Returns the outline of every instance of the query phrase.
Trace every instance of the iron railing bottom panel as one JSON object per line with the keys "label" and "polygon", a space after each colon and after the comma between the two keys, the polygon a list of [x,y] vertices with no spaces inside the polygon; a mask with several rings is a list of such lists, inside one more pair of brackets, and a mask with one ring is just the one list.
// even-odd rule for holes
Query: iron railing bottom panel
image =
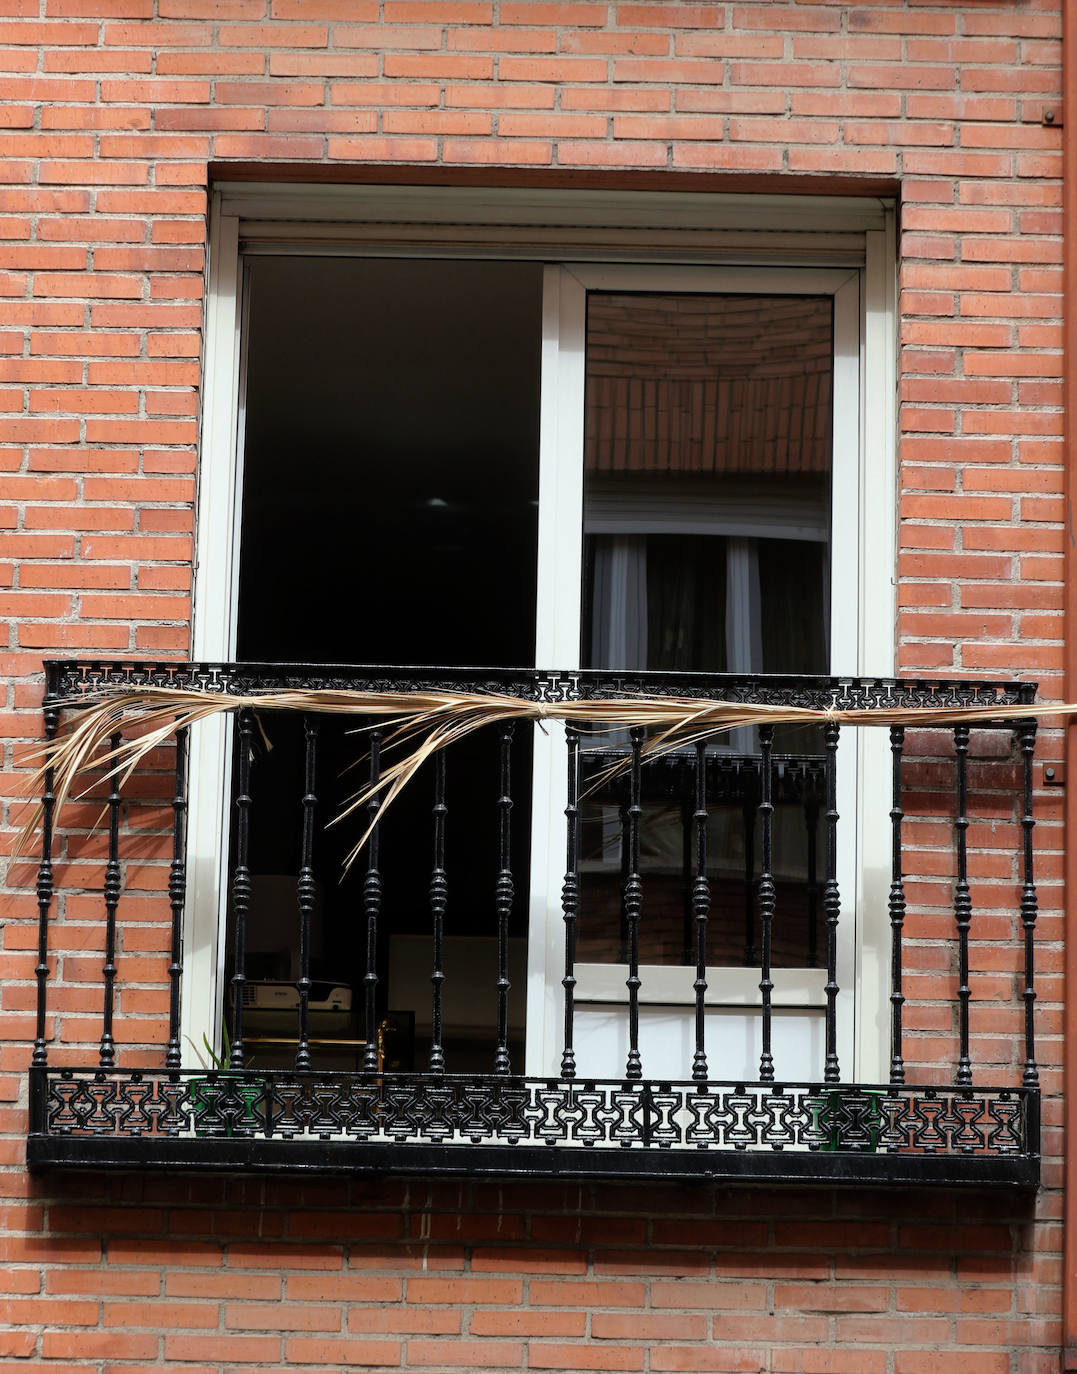
{"label": "iron railing bottom panel", "polygon": [[589,1179],[743,1183],[982,1186],[1026,1190],[1039,1186],[1039,1159],[1024,1157],[997,1157],[869,1155],[854,1153],[773,1154],[716,1152],[682,1155],[639,1151],[626,1155],[575,1148],[459,1146],[394,1147],[341,1141],[221,1140],[156,1140],[30,1137],[27,1158],[31,1170],[82,1168],[96,1170],[197,1170],[205,1172],[274,1174],[315,1173],[409,1176],[498,1176],[574,1180]]}
{"label": "iron railing bottom panel", "polygon": [[33,1070],[28,1164],[33,1168],[152,1168],[268,1172],[310,1171],[700,1180],[892,1184],[971,1184],[1032,1188],[1039,1182],[1039,1093],[1031,1089],[862,1085],[699,1083],[656,1081],[538,1080],[506,1077],[140,1070]]}

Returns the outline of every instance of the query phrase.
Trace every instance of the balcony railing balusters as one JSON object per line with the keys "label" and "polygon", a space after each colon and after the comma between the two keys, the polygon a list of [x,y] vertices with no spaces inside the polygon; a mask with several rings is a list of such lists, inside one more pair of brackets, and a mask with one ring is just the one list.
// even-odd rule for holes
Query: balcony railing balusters
{"label": "balcony railing balusters", "polygon": [[639,931],[642,902],[642,880],[640,870],[640,830],[642,811],[641,758],[645,732],[640,726],[630,729],[629,799],[626,814],[625,856],[626,872],[623,896],[624,919],[628,937],[628,976],[626,983],[629,998],[628,1011],[629,1043],[626,1066],[626,1078],[633,1081],[642,1078],[642,1063],[639,1045],[639,995],[641,984],[639,973]]}
{"label": "balcony railing balusters", "polygon": [[1034,1008],[1036,998],[1034,970],[1034,936],[1038,910],[1038,903],[1034,875],[1033,831],[1035,823],[1033,807],[1034,780],[1033,767],[1037,727],[1034,719],[1023,723],[1017,732],[1022,759],[1022,886],[1020,904],[1024,949],[1024,986],[1022,994],[1024,1006],[1025,1061],[1022,1082],[1025,1087],[1037,1088],[1039,1079],[1035,1055]]}
{"label": "balcony railing balusters", "polygon": [[443,950],[444,920],[448,897],[445,850],[447,814],[446,789],[446,762],[445,751],[439,751],[434,761],[433,847],[434,853],[429,892],[432,927],[431,1024],[431,1044],[428,1063],[430,1073],[441,1074],[445,1071],[442,1018],[443,1014],[444,954]]}
{"label": "balcony railing balusters", "polygon": [[297,1072],[308,1072],[312,1066],[309,1041],[310,957],[311,923],[316,897],[316,888],[313,865],[314,827],[318,799],[316,794],[317,770],[318,722],[314,715],[306,715],[303,720],[304,730],[304,790],[301,803],[302,813],[300,868],[297,884],[297,901],[299,916],[299,976],[297,982],[299,1005],[298,1042],[295,1063]]}
{"label": "balcony railing balusters", "polygon": [[[38,935],[37,962],[35,967],[36,989],[36,1015],[35,1038],[31,1061],[32,1067],[45,1067],[47,1063],[46,1029],[48,962],[48,921],[54,893],[54,873],[52,861],[54,812],[56,799],[54,769],[50,766],[45,769],[42,802],[41,829],[41,853],[36,882],[36,898],[38,909]],[[58,708],[48,704],[44,709],[44,739],[47,747],[56,738],[60,715]]]}
{"label": "balcony railing balusters", "polygon": [[[108,854],[105,869],[103,894],[106,917],[105,926],[105,962],[103,968],[103,1008],[99,1060],[102,1069],[115,1067],[115,1042],[113,1033],[116,968],[116,916],[121,893],[121,873],[119,855],[119,831],[121,798],[118,772],[113,771],[109,780],[108,808]],[[114,755],[121,742],[120,733],[114,733],[110,738],[110,752]]]}
{"label": "balcony railing balusters", "polygon": [[969,1008],[971,993],[969,982],[969,935],[972,913],[967,856],[968,807],[967,794],[969,726],[954,726],[953,734],[956,757],[957,809],[954,825],[956,852],[956,878],[954,894],[954,909],[958,940],[958,985],[959,1059],[955,1081],[960,1087],[972,1084],[969,1036]]}
{"label": "balcony railing balusters", "polygon": [[238,715],[238,775],[235,801],[236,815],[236,857],[232,881],[232,898],[234,929],[234,967],[232,981],[232,1021],[231,1044],[228,1058],[230,1069],[244,1069],[245,1053],[243,1038],[243,1004],[246,979],[246,920],[252,892],[249,864],[249,847],[251,799],[250,788],[254,725],[253,712],[248,708],[242,708]]}
{"label": "balcony railing balusters", "polygon": [[175,786],[172,804],[172,858],[169,869],[168,892],[171,917],[170,963],[168,968],[169,988],[169,1032],[165,1062],[167,1068],[178,1069],[182,1061],[180,1038],[181,990],[183,965],[182,925],[186,894],[186,863],[187,762],[188,728],[184,727],[177,731],[175,743]]}
{"label": "balcony railing balusters", "polygon": [[903,876],[902,851],[902,761],[905,730],[900,726],[893,726],[890,731],[892,762],[892,804],[890,813],[892,837],[891,881],[888,904],[891,927],[891,1048],[890,1083],[899,1085],[905,1081],[902,1016],[905,999],[903,993],[903,929],[906,906]]}
{"label": "balcony railing balusters", "polygon": [[839,988],[837,982],[837,941],[841,902],[837,874],[837,834],[839,815],[837,808],[837,755],[841,728],[836,721],[828,721],[824,727],[826,809],[825,872],[823,905],[827,930],[827,966],[824,1082],[837,1084],[840,1080],[840,1069],[837,1051],[837,1026],[836,1005]]}
{"label": "balcony railing balusters", "polygon": [[710,913],[710,880],[707,876],[707,866],[706,739],[699,739],[695,746],[695,808],[691,818],[695,823],[695,878],[692,884],[692,915],[695,919],[695,981],[692,987],[695,993],[695,1053],[692,1057],[692,1079],[704,1084],[707,1076],[706,1047],[706,941],[707,923]]}
{"label": "balcony railing balusters", "polygon": [[761,940],[761,977],[759,985],[761,1000],[762,1044],[760,1059],[760,1082],[774,1082],[774,1064],[772,1050],[772,997],[774,985],[771,976],[772,938],[776,893],[772,869],[773,859],[773,830],[774,808],[772,798],[773,775],[772,770],[772,750],[774,726],[761,724],[759,732],[761,754],[760,765],[760,799],[758,808],[761,824],[761,869],[758,892]]}
{"label": "balcony railing balusters", "polygon": [[371,792],[366,810],[369,833],[366,849],[367,866],[363,886],[363,905],[366,927],[366,967],[364,977],[364,1034],[363,1067],[365,1072],[374,1073],[378,1070],[377,1015],[378,974],[377,969],[378,941],[378,922],[382,900],[382,884],[379,866],[380,836],[380,795],[376,789],[380,779],[380,755],[383,732],[379,727],[370,730],[369,777]]}
{"label": "balcony railing balusters", "polygon": [[563,987],[564,991],[564,1044],[561,1062],[561,1076],[567,1080],[575,1078],[574,1020],[575,964],[577,925],[580,898],[579,869],[580,809],[579,805],[580,765],[580,739],[578,729],[569,723],[565,730],[567,762],[566,847],[566,866],[562,889],[562,904],[565,943]]}
{"label": "balcony railing balusters", "polygon": [[508,998],[510,987],[508,968],[508,933],[514,898],[514,879],[511,864],[511,750],[515,726],[509,721],[500,727],[499,744],[499,796],[497,804],[499,835],[499,867],[495,898],[498,948],[497,1007],[497,1044],[495,1054],[495,1072],[508,1075],[511,1069],[508,1041]]}

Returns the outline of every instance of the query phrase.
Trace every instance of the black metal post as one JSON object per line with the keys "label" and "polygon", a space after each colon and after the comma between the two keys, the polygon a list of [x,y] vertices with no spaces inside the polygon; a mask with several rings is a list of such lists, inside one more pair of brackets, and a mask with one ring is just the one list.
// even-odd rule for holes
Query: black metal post
{"label": "black metal post", "polygon": [[629,1045],[625,1076],[630,1080],[641,1079],[642,1064],[639,1046],[639,927],[642,902],[642,881],[640,869],[641,775],[641,756],[644,733],[643,727],[633,727],[630,731],[631,754],[626,854],[627,870],[623,894],[624,917],[628,935],[628,955],[629,973],[626,981],[629,997]]}
{"label": "black metal post", "polygon": [[169,1033],[165,1061],[167,1069],[179,1069],[182,1061],[180,1038],[181,992],[183,966],[182,957],[182,926],[186,888],[185,850],[187,801],[186,796],[188,727],[177,730],[175,745],[175,790],[172,804],[173,818],[173,856],[170,864],[168,890],[171,915],[171,944],[169,969]]}
{"label": "black metal post", "polygon": [[761,822],[761,869],[758,892],[761,938],[761,978],[760,983],[762,1027],[762,1046],[760,1058],[760,1082],[774,1082],[772,1047],[772,1005],[773,983],[771,976],[772,932],[776,898],[776,891],[772,873],[773,849],[772,751],[774,727],[766,724],[759,726],[761,791],[758,809]]}
{"label": "black metal post", "polygon": [[1021,821],[1023,845],[1023,869],[1020,907],[1024,946],[1024,993],[1025,1062],[1022,1081],[1024,1087],[1035,1088],[1040,1084],[1035,1054],[1034,1020],[1035,988],[1034,965],[1034,937],[1038,906],[1034,874],[1033,828],[1035,824],[1033,808],[1033,764],[1037,725],[1035,719],[1022,722],[1017,731],[1023,766],[1023,809]]}
{"label": "black metal post", "polygon": [[309,1000],[311,987],[310,966],[311,924],[316,894],[316,888],[313,870],[313,851],[317,796],[317,748],[319,723],[315,715],[304,715],[304,789],[301,805],[302,814],[300,868],[297,884],[297,902],[299,918],[299,976],[297,983],[299,1006],[298,1042],[295,1062],[297,1072],[308,1072],[312,1066],[309,1041]]}
{"label": "black metal post", "polygon": [[707,830],[708,814],[706,802],[706,741],[700,740],[696,742],[695,763],[695,808],[693,812],[695,847],[695,869],[691,892],[691,908],[695,923],[696,977],[693,985],[695,997],[695,1044],[692,1068],[692,1079],[698,1081],[707,1081],[708,1069],[705,1045],[705,1015],[707,936],[707,928],[710,906],[710,890],[707,872]]}
{"label": "black metal post", "polygon": [[183,910],[187,895],[187,766],[188,728],[185,724],[182,730],[176,730],[176,790],[172,799],[172,861],[169,865],[169,906],[172,911],[172,949],[169,960],[169,1039],[165,1054],[165,1069],[179,1069],[183,1056],[180,1046],[180,1001],[183,984]]}
{"label": "black metal post", "polygon": [[959,972],[957,989],[960,1045],[958,1067],[955,1081],[960,1086],[971,1086],[972,1080],[969,1040],[969,1007],[971,992],[969,984],[969,934],[972,912],[967,863],[967,832],[969,825],[967,810],[967,767],[970,732],[969,727],[958,725],[953,730],[956,758],[957,794],[957,812],[954,824],[956,847],[956,878],[954,898],[955,919],[958,935]]}
{"label": "black metal post", "polygon": [[232,1032],[228,1067],[239,1070],[245,1066],[245,1053],[243,1039],[243,997],[246,979],[246,919],[251,897],[251,881],[249,867],[250,785],[254,724],[252,710],[243,707],[238,714],[238,783],[235,801],[237,816],[236,861],[233,873],[232,896],[234,923],[234,968],[232,980]]}
{"label": "black metal post", "polygon": [[573,725],[567,724],[565,730],[567,762],[566,847],[566,865],[562,893],[565,945],[563,986],[564,992],[564,1045],[561,1063],[561,1077],[567,1080],[575,1079],[574,1025],[575,955],[580,892],[579,883],[579,771],[580,755],[579,732]]}
{"label": "black metal post", "polygon": [[[377,935],[382,896],[382,885],[379,864],[380,832],[380,794],[372,789],[367,806],[369,833],[367,844],[367,867],[363,887],[363,903],[366,926],[366,970],[364,978],[364,1025],[365,1043],[363,1061],[364,1072],[373,1073],[379,1069],[377,1040],[376,1009],[378,985],[377,962]],[[370,731],[370,786],[374,790],[380,780],[380,751],[383,734],[381,729],[376,728]]]}
{"label": "black metal post", "polygon": [[841,727],[831,719],[824,727],[826,807],[825,872],[823,906],[827,931],[827,960],[825,1052],[824,1079],[826,1083],[840,1083],[840,1069],[837,1051],[837,1028],[836,1003],[839,990],[837,982],[837,940],[841,901],[837,875],[837,834],[839,815],[837,808],[837,754]]}
{"label": "black metal post", "polygon": [[[38,946],[35,970],[36,984],[36,1020],[35,1039],[31,1062],[32,1067],[45,1067],[47,1063],[46,1030],[48,961],[48,922],[54,889],[54,875],[52,863],[53,825],[56,798],[54,791],[54,771],[51,765],[45,769],[42,799],[42,826],[41,854],[36,883],[36,896],[38,908]],[[59,709],[51,705],[44,708],[44,735],[46,748],[56,739],[59,723]]]}
{"label": "black metal post", "polygon": [[[119,856],[120,793],[118,772],[112,771],[109,781],[108,805],[108,855],[105,868],[103,894],[106,918],[105,925],[105,962],[103,968],[103,1008],[99,1060],[101,1068],[114,1068],[116,1060],[113,1030],[116,968],[116,917],[121,891],[121,874]],[[116,753],[122,740],[118,732],[110,736],[110,769],[114,770]]]}
{"label": "black metal post", "polygon": [[902,762],[905,731],[902,726],[892,726],[890,732],[892,759],[892,805],[890,813],[892,832],[892,870],[888,904],[891,929],[891,1049],[890,1082],[898,1085],[905,1082],[902,1015],[905,999],[903,993],[903,928],[906,906],[903,878],[902,825],[904,815],[902,807]]}
{"label": "black metal post", "polygon": [[444,963],[443,938],[448,895],[445,846],[447,813],[446,794],[446,765],[445,750],[440,750],[435,756],[435,798],[432,810],[434,826],[434,860],[429,889],[433,942],[433,966],[431,975],[432,995],[432,1026],[429,1068],[431,1073],[442,1074],[446,1070],[442,1038]]}
{"label": "black metal post", "polygon": [[498,1035],[495,1056],[495,1072],[507,1075],[511,1070],[508,1042],[508,996],[510,988],[508,969],[508,928],[514,900],[514,882],[511,864],[511,748],[515,724],[508,722],[501,725],[499,747],[499,796],[497,804],[499,827],[499,869],[495,892],[498,946],[497,1010]]}

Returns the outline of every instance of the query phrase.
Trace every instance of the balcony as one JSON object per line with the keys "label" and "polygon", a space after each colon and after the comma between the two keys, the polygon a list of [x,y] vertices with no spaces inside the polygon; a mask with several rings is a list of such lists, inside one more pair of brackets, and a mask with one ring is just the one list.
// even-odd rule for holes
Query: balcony
{"label": "balcony", "polygon": [[[129,777],[93,769],[62,809],[46,777],[40,839],[36,1038],[31,1069],[30,1166],[274,1170],[1032,1186],[1039,1181],[1039,1082],[1035,1059],[1033,787],[1034,683],[808,678],[61,661],[47,664],[45,734],[52,739],[81,704],[144,687],[256,698],[232,711],[215,783],[230,796],[231,831],[218,847],[223,1053],[184,1044],[183,1000],[199,994],[184,943],[192,928],[187,887],[191,726],[147,754]],[[849,728],[839,718],[744,725],[657,753],[644,725],[591,726],[579,709],[568,725],[496,721],[432,756],[389,807],[381,784],[394,748],[385,718],[269,708],[279,692],[497,692],[530,702],[595,704],[654,694],[785,708],[878,713],[887,724]],[[876,998],[885,1073],[858,1077],[845,1066],[865,1055],[852,1027],[869,1016],[872,993],[855,952],[873,930],[885,952],[886,990]],[[889,856],[888,872],[870,883],[851,860],[869,832]],[[882,793],[861,780],[883,762]]]}

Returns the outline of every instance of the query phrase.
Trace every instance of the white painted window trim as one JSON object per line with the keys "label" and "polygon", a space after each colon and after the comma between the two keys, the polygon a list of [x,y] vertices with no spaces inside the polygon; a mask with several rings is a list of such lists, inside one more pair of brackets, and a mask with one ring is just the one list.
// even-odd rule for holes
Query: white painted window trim
{"label": "white painted window trim", "polygon": [[[197,492],[191,655],[196,661],[229,661],[234,657],[242,476],[243,370],[245,346],[244,301],[237,218],[220,213],[219,197],[214,197],[210,225],[205,336],[205,372]],[[185,1065],[194,1067],[204,1037],[218,1044],[227,899],[226,873],[232,720],[221,713],[194,725],[190,731],[187,848],[187,898],[184,915],[181,1037]]]}
{"label": "white painted window trim", "polygon": [[[857,299],[845,301],[860,327],[859,410],[843,420],[856,428],[865,473],[849,509],[848,534],[862,539],[854,672],[893,673],[896,589],[896,244],[893,207],[874,198],[629,193],[479,191],[473,188],[314,187],[239,183],[218,186],[211,199],[192,625],[192,658],[223,661],[234,658],[242,449],[243,297],[241,251],[381,253],[389,243],[398,252],[422,257],[435,242],[464,256],[539,256],[563,260],[605,257],[704,262],[779,262],[803,267],[822,263],[857,285]],[[182,1022],[185,1063],[205,1032],[213,1041],[219,1030],[226,898],[230,724],[224,717],[192,729]],[[581,453],[583,440],[582,291],[562,291],[563,274],[548,274],[543,309],[541,426],[544,444]],[[863,1078],[883,1078],[887,1055],[888,934],[880,917],[856,942],[856,1072]],[[563,464],[545,465],[540,481],[539,566],[554,569],[540,587],[561,602],[580,582],[556,559],[556,536],[544,514],[558,506],[566,522],[582,523],[582,481],[569,481]],[[889,863],[885,840],[875,835],[857,847],[857,908],[884,912]],[[558,952],[550,964],[552,933],[561,930],[559,907],[528,959],[528,1025],[545,1024],[531,1019],[532,997],[559,991]],[[885,740],[867,731],[868,747],[859,750],[856,786],[863,803],[885,807]],[[575,662],[579,641],[564,625],[540,619],[536,661],[544,666]],[[536,828],[531,871],[558,875],[550,899],[559,891],[561,857],[552,827]],[[549,813],[559,805],[557,768],[536,771],[534,804]],[[574,359],[564,340],[578,338],[581,357]],[[529,1072],[542,1051],[528,1049]],[[571,225],[587,229],[573,240]]]}
{"label": "white painted window trim", "polygon": [[[547,268],[544,297],[537,637],[537,662],[559,669],[577,667],[581,632],[583,453],[586,293],[593,290],[832,294],[834,302],[834,404],[831,671],[851,675],[890,675],[894,664],[895,509],[880,493],[894,492],[893,392],[876,400],[876,388],[893,380],[894,294],[885,259],[893,244],[882,231],[870,240],[863,271],[768,268],[581,266]],[[877,900],[889,801],[886,753],[872,731],[846,732],[838,781],[838,812],[853,821],[842,826],[838,873],[842,904],[837,982],[856,995],[840,999],[838,1049],[844,1071],[869,1080],[882,1079],[887,1051],[885,1021],[888,929],[885,898]],[[534,823],[529,914],[526,1073],[537,1076],[557,1072],[563,1034],[563,923],[559,898],[564,862],[557,824]],[[567,783],[563,730],[553,727],[535,739],[533,817],[557,817]],[[625,969],[580,963],[575,970],[578,1002],[624,1001]],[[775,972],[774,1005],[825,1005],[823,981],[814,969]],[[759,980],[750,970],[714,969],[708,974],[708,1004],[744,1004]],[[651,969],[645,978],[648,1002],[690,1003],[693,969]],[[867,425],[869,376],[871,402],[883,424]]]}

